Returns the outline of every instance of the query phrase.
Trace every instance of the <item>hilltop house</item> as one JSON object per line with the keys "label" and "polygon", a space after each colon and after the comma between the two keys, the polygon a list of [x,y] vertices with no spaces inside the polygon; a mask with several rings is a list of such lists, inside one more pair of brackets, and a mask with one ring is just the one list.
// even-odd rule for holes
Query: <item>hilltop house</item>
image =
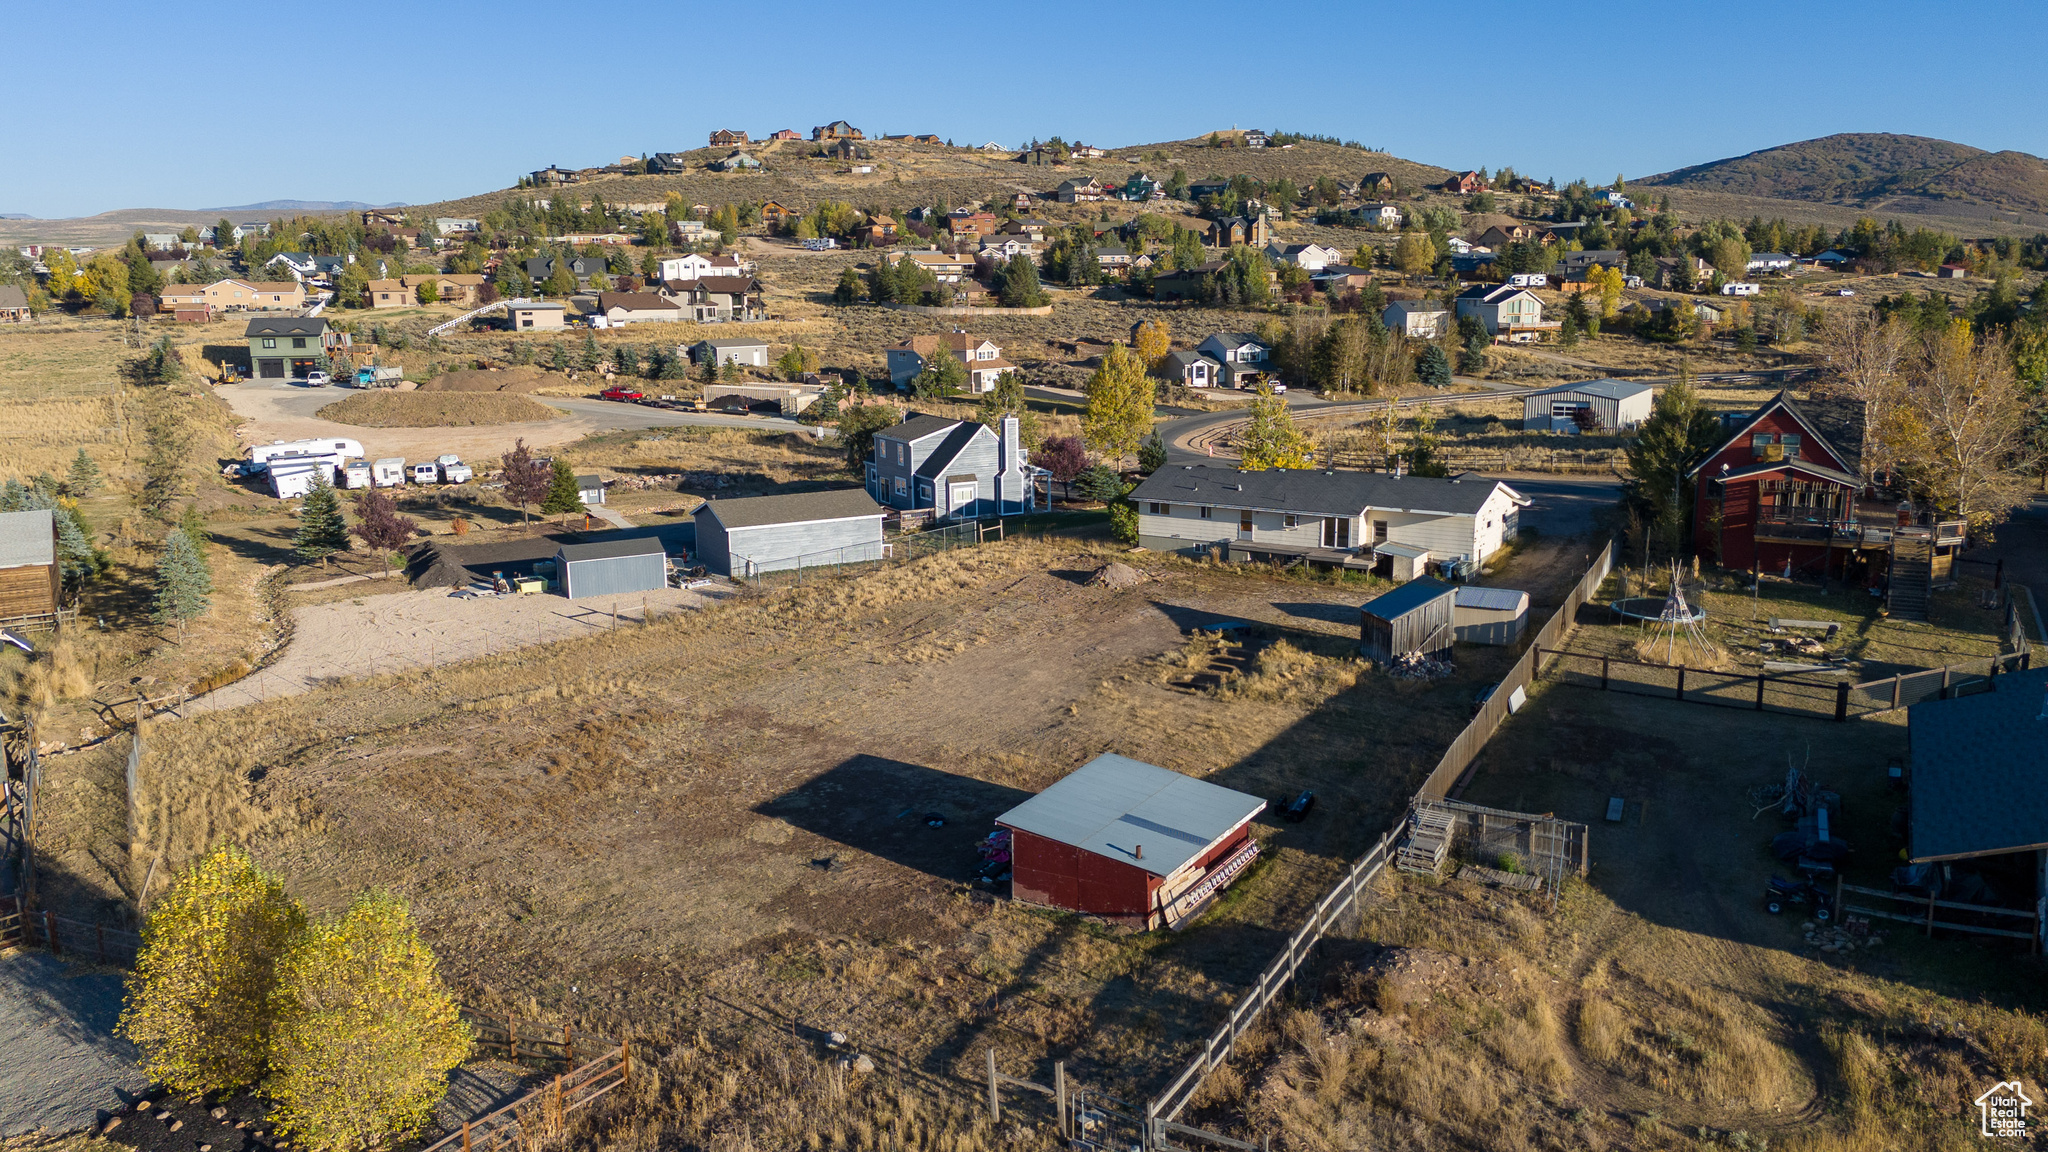
{"label": "hilltop house", "polygon": [[1443,191],[1459,195],[1468,195],[1487,189],[1487,183],[1477,172],[1469,170],[1446,179],[1442,186]]}
{"label": "hilltop house", "polygon": [[750,144],[747,131],[741,130],[721,129],[710,132],[708,142],[710,147],[729,147]]}
{"label": "hilltop house", "polygon": [[1343,259],[1343,253],[1334,248],[1314,243],[1281,245],[1278,241],[1266,245],[1265,252],[1268,258],[1278,263],[1295,265],[1311,272],[1319,271],[1331,264],[1339,262]]}
{"label": "hilltop house", "polygon": [[1455,298],[1456,314],[1460,318],[1474,316],[1495,340],[1515,343],[1534,342],[1545,332],[1561,327],[1557,322],[1544,322],[1542,316],[1543,306],[1540,299],[1526,289],[1503,284],[1488,285],[1482,284],[1465,289]]}
{"label": "hilltop house", "polygon": [[1234,216],[1219,217],[1211,222],[1206,242],[1212,247],[1227,248],[1239,245],[1247,245],[1261,249],[1271,242],[1269,226],[1263,212],[1248,217]]}
{"label": "hilltop house", "polygon": [[812,128],[811,141],[865,140],[864,134],[844,120],[837,120],[825,125]]}
{"label": "hilltop house", "polygon": [[938,520],[1022,514],[1037,509],[1035,474],[1043,471],[1027,464],[1015,416],[1004,417],[1000,430],[977,422],[913,414],[902,423],[875,433],[874,449],[865,465],[866,489],[876,501],[900,510],[933,509]]}
{"label": "hilltop house", "polygon": [[322,366],[321,362],[333,352],[350,345],[349,336],[333,329],[323,317],[260,317],[249,320],[245,332],[253,374],[257,379],[297,379]]}
{"label": "hilltop house", "polygon": [[681,174],[689,170],[690,166],[683,153],[659,152],[652,155],[647,162],[647,173],[652,174]]}
{"label": "hilltop house", "polygon": [[205,302],[216,310],[264,310],[275,311],[296,310],[305,307],[304,287],[297,281],[266,282],[225,279],[206,286]]}
{"label": "hilltop house", "polygon": [[724,158],[709,163],[711,170],[723,172],[758,169],[762,167],[761,162],[744,152],[736,149]]}
{"label": "hilltop house", "polygon": [[1398,205],[1386,202],[1363,203],[1353,210],[1353,214],[1362,224],[1391,229],[1396,229],[1400,227],[1404,217],[1401,209]]}
{"label": "hilltop house", "polygon": [[659,294],[683,308],[687,318],[701,323],[756,320],[762,318],[761,285],[754,277],[742,276],[702,276],[693,280],[664,282]]}
{"label": "hilltop house", "polygon": [[1201,556],[1219,548],[1232,561],[1293,559],[1348,568],[1420,574],[1432,560],[1477,566],[1517,536],[1519,510],[1530,502],[1503,482],[1474,477],[1439,479],[1387,473],[1313,469],[1246,472],[1234,468],[1188,465],[1159,469],[1129,494],[1138,514],[1140,543],[1149,548]]}
{"label": "hilltop house", "polygon": [[967,370],[967,392],[985,393],[993,390],[1002,373],[1014,370],[1016,366],[1002,357],[1002,349],[992,341],[973,337],[963,331],[956,330],[951,332],[910,337],[886,352],[890,382],[900,389],[908,388],[915,377],[922,373],[931,359],[943,352],[960,360]]}
{"label": "hilltop house", "polygon": [[729,254],[712,256],[696,253],[661,259],[658,266],[660,279],[664,281],[688,281],[706,277],[726,277],[746,274],[746,266],[736,257]]}
{"label": "hilltop house", "polygon": [[1383,172],[1369,172],[1361,178],[1354,190],[1359,197],[1388,194],[1396,191],[1397,183],[1390,174]]}

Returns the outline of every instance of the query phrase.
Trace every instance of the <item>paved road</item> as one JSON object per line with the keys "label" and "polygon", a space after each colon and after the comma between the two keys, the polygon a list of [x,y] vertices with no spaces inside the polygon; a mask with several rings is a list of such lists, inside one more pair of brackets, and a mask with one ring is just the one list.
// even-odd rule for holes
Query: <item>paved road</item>
{"label": "paved road", "polygon": [[[2037,493],[2028,504],[2017,510],[2011,520],[1998,528],[1996,543],[1971,549],[1963,554],[1967,559],[1989,561],[2003,560],[2006,579],[2028,588],[2039,611],[2048,611],[2048,494]],[[2048,621],[2042,621],[2042,631],[2035,636],[2036,640],[2048,642]],[[1971,567],[1972,574],[1987,574],[1984,569]]]}

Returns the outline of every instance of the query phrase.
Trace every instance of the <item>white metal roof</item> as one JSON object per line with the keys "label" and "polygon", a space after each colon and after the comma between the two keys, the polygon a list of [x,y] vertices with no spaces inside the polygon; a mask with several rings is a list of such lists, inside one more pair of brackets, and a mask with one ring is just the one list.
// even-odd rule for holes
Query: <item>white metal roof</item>
{"label": "white metal roof", "polygon": [[1526,608],[1529,597],[1526,591],[1505,588],[1483,587],[1462,585],[1457,588],[1455,603],[1457,607],[1501,611],[1520,611]]}
{"label": "white metal roof", "polygon": [[47,509],[0,514],[0,568],[49,565],[55,562],[53,512]]}
{"label": "white metal roof", "polygon": [[1163,877],[1172,875],[1264,809],[1266,800],[1112,753],[1105,753],[996,819],[1001,825],[1076,847]]}

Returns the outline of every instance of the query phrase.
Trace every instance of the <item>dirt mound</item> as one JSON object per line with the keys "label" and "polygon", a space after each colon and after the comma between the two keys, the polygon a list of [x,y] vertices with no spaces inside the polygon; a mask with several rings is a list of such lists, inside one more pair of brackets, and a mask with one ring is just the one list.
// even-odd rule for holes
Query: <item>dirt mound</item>
{"label": "dirt mound", "polygon": [[1132,587],[1144,582],[1146,576],[1139,571],[1120,562],[1110,562],[1098,570],[1089,581],[1090,586],[1099,586],[1117,589]]}
{"label": "dirt mound", "polygon": [[468,369],[448,372],[419,384],[417,392],[477,392],[530,393],[550,383],[550,374],[534,367],[516,367],[502,370]]}
{"label": "dirt mound", "polygon": [[321,408],[317,414],[324,419],[361,427],[393,428],[459,427],[554,420],[563,416],[560,411],[522,396],[497,394],[412,392],[363,392]]}

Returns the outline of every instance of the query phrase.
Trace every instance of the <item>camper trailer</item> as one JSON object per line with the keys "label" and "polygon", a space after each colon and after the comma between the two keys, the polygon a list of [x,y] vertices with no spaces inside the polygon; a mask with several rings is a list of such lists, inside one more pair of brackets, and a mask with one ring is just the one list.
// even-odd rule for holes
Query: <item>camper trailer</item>
{"label": "camper trailer", "polygon": [[412,480],[415,484],[425,485],[438,483],[439,477],[439,471],[436,463],[429,461],[412,464],[410,468]]}
{"label": "camper trailer", "polygon": [[332,484],[336,463],[331,457],[299,456],[274,458],[268,465],[267,472],[274,493],[279,500],[307,495],[321,480]]}
{"label": "camper trailer", "polygon": [[376,488],[402,486],[407,478],[404,458],[383,458],[375,461],[372,470],[372,481]]}
{"label": "camper trailer", "polygon": [[249,451],[249,462],[245,469],[248,473],[261,472],[274,458],[290,456],[335,456],[345,459],[360,458],[365,454],[359,441],[344,438],[289,441],[276,441],[263,445],[252,446]]}
{"label": "camper trailer", "polygon": [[339,486],[348,489],[364,489],[372,486],[372,468],[369,463],[358,461],[344,466],[341,471],[342,482]]}

